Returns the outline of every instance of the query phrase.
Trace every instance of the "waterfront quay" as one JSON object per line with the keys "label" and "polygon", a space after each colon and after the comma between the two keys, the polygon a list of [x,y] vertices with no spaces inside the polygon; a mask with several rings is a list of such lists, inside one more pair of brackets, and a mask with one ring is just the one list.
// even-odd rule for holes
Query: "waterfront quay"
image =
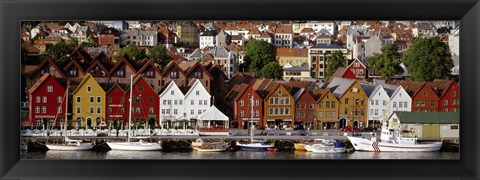
{"label": "waterfront quay", "polygon": [[[336,140],[344,143],[350,146],[347,136],[379,137],[379,132],[345,132],[337,130],[312,130],[308,131],[300,130],[273,130],[267,131],[258,130],[253,132],[255,133],[254,139],[258,139],[275,142],[275,147],[283,149],[294,149],[293,144],[298,142],[316,139],[327,139]],[[230,142],[233,147],[236,141],[248,141],[250,137],[248,130],[230,130],[228,135],[163,135],[139,136],[131,137],[131,141],[138,141],[140,140],[152,142],[156,142],[161,141],[164,149],[168,150],[183,149],[190,148],[191,143],[197,139],[202,139],[218,141]],[[105,142],[109,141],[114,142],[127,141],[127,136],[71,136],[70,139],[81,139],[88,142],[95,142],[95,150],[109,150]],[[48,141],[50,143],[60,143],[64,141],[62,136],[39,136],[35,137],[22,137],[20,141],[28,143],[30,150],[45,150],[44,144]],[[443,140],[447,148],[458,148],[458,145],[454,139],[448,138],[444,138]],[[441,140],[439,139],[425,139],[419,139],[419,141],[428,141]]]}

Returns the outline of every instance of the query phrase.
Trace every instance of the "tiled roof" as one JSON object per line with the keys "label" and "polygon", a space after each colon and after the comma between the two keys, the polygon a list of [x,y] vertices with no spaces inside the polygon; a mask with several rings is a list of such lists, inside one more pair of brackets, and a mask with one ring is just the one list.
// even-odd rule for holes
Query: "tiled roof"
{"label": "tiled roof", "polygon": [[275,33],[286,34],[293,34],[293,26],[290,24],[283,24],[279,25],[275,30]]}
{"label": "tiled roof", "polygon": [[334,77],[330,82],[327,87],[328,88],[335,88],[335,90],[333,92],[334,95],[338,98],[345,93],[348,89],[355,81],[356,80],[348,79],[344,78]]}

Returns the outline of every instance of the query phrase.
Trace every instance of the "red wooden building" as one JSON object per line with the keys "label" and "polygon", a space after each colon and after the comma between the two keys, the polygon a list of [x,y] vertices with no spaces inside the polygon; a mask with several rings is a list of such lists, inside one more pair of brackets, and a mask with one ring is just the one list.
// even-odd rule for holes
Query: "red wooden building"
{"label": "red wooden building", "polygon": [[[248,129],[249,125],[253,120],[253,125],[258,129],[264,127],[263,120],[263,100],[254,90],[251,85],[242,83],[244,84],[234,86],[233,90],[238,92],[235,98],[234,113],[235,113],[233,122],[237,124],[234,124],[240,129]],[[253,95],[253,104],[251,99]],[[252,111],[252,104],[254,109]]]}
{"label": "red wooden building", "polygon": [[[132,110],[128,112],[132,113],[132,123],[139,126],[139,127],[144,125],[144,123],[148,123],[149,126],[156,126],[160,123],[158,122],[159,118],[159,96],[154,90],[145,80],[142,76],[137,76],[133,82],[132,96],[133,99]],[[130,96],[130,87],[127,87],[126,95],[128,100]],[[129,106],[128,102],[127,100],[127,105]]]}
{"label": "red wooden building", "polygon": [[121,87],[125,85],[123,85],[115,83],[106,91],[106,99],[107,97],[106,106],[107,110],[106,112],[106,116],[108,125],[109,125],[117,126],[123,123],[125,125],[128,121],[128,102],[128,97],[125,91],[125,87]]}
{"label": "red wooden building", "polygon": [[422,82],[413,82],[404,80],[402,81],[397,81],[397,84],[400,85],[405,89],[412,99],[412,112],[438,112],[439,100],[440,99],[432,89],[428,83]]}
{"label": "red wooden building", "polygon": [[353,72],[348,70],[348,69],[343,67],[339,67],[335,72],[330,78],[331,79],[333,79],[333,77],[337,77],[351,79],[357,79],[357,78]]}
{"label": "red wooden building", "polygon": [[364,65],[359,61],[361,60],[356,59],[354,60],[353,60],[347,68],[347,71],[351,71],[356,77],[358,79],[364,79],[366,76],[366,69],[365,65]]}
{"label": "red wooden building", "polygon": [[29,112],[30,124],[38,128],[44,127],[45,128],[51,128],[51,125],[55,124],[55,126],[59,125],[61,120],[63,122],[65,118],[65,89],[53,76],[48,73],[44,73],[38,80],[28,91],[29,95]]}
{"label": "red wooden building", "polygon": [[451,80],[436,79],[433,81],[428,83],[437,94],[437,95],[440,99],[438,104],[438,112],[458,112],[460,107],[460,88],[457,83]]}
{"label": "red wooden building", "polygon": [[294,120],[295,128],[297,129],[301,127],[310,127],[313,129],[315,121],[315,104],[316,100],[315,99],[309,91],[305,88],[302,88],[296,92],[293,97],[295,101],[295,116]]}

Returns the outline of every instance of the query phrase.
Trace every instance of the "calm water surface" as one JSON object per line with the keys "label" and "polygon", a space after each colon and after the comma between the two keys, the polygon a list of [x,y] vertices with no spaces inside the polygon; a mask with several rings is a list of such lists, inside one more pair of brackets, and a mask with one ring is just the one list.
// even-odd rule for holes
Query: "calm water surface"
{"label": "calm water surface", "polygon": [[84,159],[88,160],[95,159],[150,159],[154,160],[167,159],[245,159],[273,159],[277,160],[294,159],[333,159],[337,160],[346,159],[422,159],[459,160],[460,156],[459,152],[386,152],[379,152],[381,153],[355,151],[350,153],[336,154],[319,154],[310,152],[296,151],[266,152],[245,151],[227,152],[208,152],[186,151],[176,151],[172,152],[154,151],[139,152],[125,151],[111,150],[106,152],[84,151],[71,152],[69,151],[57,151],[35,152],[21,152],[21,159],[78,159],[76,160]]}

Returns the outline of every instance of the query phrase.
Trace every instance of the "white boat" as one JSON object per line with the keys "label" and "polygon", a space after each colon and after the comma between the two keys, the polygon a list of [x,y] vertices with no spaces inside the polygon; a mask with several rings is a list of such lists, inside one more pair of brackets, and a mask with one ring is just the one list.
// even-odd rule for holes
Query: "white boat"
{"label": "white boat", "polygon": [[[132,132],[131,129],[131,114],[133,113],[129,113],[129,119],[127,135],[128,135],[127,142],[107,142],[107,145],[113,150],[119,150],[140,151],[151,151],[162,150],[161,142],[155,143],[144,142],[141,140],[138,142],[132,142],[130,141]],[[133,79],[133,75],[131,75],[130,94],[130,102],[132,102],[132,93]],[[130,105],[129,109],[132,109],[132,103],[129,103]]]}
{"label": "white boat", "polygon": [[[268,143],[264,141],[256,140],[255,141],[253,137],[254,135],[253,117],[253,113],[251,113],[251,123],[249,123],[250,129],[250,142],[244,142],[238,141],[236,142],[236,146],[243,150],[267,150],[267,148],[273,148],[274,146],[274,144],[272,143]],[[250,97],[250,101],[251,111],[253,112],[253,96]]]}
{"label": "white boat", "polygon": [[332,153],[345,153],[346,151],[345,147],[339,142],[334,141],[332,142],[328,142],[320,143],[309,145],[305,145],[305,150],[306,148],[308,152],[309,151],[316,153],[323,153],[327,154]]}
{"label": "white boat", "polygon": [[398,125],[396,128],[389,129],[386,124],[388,117],[384,117],[381,130],[380,139],[381,140],[377,140],[375,136],[370,138],[371,139],[347,136],[350,141],[355,149],[361,151],[368,151],[383,152],[387,151],[391,152],[406,151],[439,151],[442,146],[442,141],[438,142],[429,142],[419,143],[418,140],[417,135],[412,132],[406,130],[402,131]]}
{"label": "white boat", "polygon": [[[62,136],[64,136],[64,140],[63,144],[48,144],[48,138],[47,141],[46,146],[49,150],[68,151],[78,151],[89,150],[93,148],[93,147],[92,143],[82,143],[82,140],[72,140],[67,137],[67,128],[68,120],[67,115],[68,105],[68,86],[67,84],[67,89],[65,94],[65,98],[62,99],[66,102],[65,105],[65,119]],[[57,116],[56,118],[55,116],[55,122],[56,120]]]}
{"label": "white boat", "polygon": [[205,142],[201,139],[198,139],[194,142],[192,142],[192,148],[197,151],[202,152],[213,152],[226,151],[226,150],[228,147],[228,143],[224,142]]}

